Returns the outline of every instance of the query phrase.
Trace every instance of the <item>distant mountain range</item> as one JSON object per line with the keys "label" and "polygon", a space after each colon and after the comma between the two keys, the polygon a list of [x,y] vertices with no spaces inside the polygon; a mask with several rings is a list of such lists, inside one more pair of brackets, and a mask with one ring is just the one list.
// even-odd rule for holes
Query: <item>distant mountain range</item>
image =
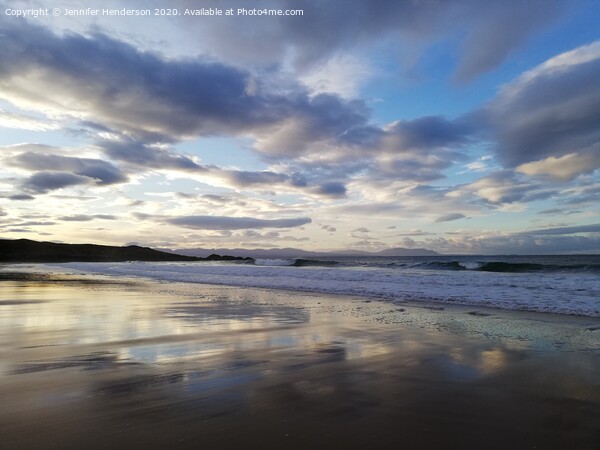
{"label": "distant mountain range", "polygon": [[47,242],[42,242],[25,239],[12,240],[0,239],[0,262],[111,262],[134,261],[209,261],[257,259],[302,258],[320,258],[346,256],[434,256],[439,253],[425,249],[417,249],[395,248],[377,252],[354,251],[350,250],[335,252],[316,252],[290,248],[256,249],[226,248],[214,249],[195,248],[189,249],[162,249],[158,250],[134,245],[124,247],[89,244],[70,244]]}
{"label": "distant mountain range", "polygon": [[[406,248],[394,248],[388,249],[378,252],[371,252],[351,250],[343,250],[335,252],[315,252],[292,248],[252,249],[244,249],[240,248],[228,249],[223,248],[215,249],[194,248],[182,249],[173,250],[174,253],[191,256],[204,257],[212,253],[232,255],[239,257],[248,257],[262,259],[291,258],[318,258],[342,256],[361,256],[365,257],[374,256],[385,256],[389,257],[398,256],[435,256],[440,254],[436,252],[421,248],[408,249]],[[172,251],[167,249],[160,249],[164,251]]]}
{"label": "distant mountain range", "polygon": [[222,256],[214,254],[207,254],[205,258],[192,255],[181,255],[171,252],[165,252],[133,245],[124,247],[89,244],[67,244],[47,242],[41,242],[25,239],[12,240],[0,239],[0,262],[35,262],[39,263],[48,262],[111,262],[134,261],[201,261],[240,260],[240,257]]}

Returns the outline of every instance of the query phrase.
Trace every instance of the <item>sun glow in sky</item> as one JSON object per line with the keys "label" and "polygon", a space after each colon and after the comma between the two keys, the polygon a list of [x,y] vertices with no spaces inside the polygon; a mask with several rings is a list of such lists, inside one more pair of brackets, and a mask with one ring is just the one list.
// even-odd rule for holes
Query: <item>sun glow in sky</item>
{"label": "sun glow in sky", "polygon": [[[31,1],[0,2],[0,237],[120,245],[131,243],[164,248],[255,248],[292,247],[310,250],[356,249],[374,251],[392,247],[422,247],[445,253],[531,253],[600,252],[600,3],[590,0],[490,0],[422,1],[313,0],[103,1]],[[301,10],[302,14],[274,16],[237,14],[239,8]],[[186,15],[186,9],[221,8],[222,16]],[[121,15],[123,9],[151,12],[149,16]],[[153,15],[162,8],[176,8],[177,15]],[[103,9],[117,10],[117,15],[104,14]]]}

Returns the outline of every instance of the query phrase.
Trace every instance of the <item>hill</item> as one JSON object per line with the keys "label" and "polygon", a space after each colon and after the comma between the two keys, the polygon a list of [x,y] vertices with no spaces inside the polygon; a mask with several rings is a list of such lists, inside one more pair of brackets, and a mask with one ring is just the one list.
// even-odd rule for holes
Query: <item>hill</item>
{"label": "hill", "polygon": [[124,247],[89,244],[69,244],[46,242],[41,242],[25,239],[12,240],[0,239],[0,262],[34,262],[38,263],[51,262],[112,262],[135,261],[204,261],[227,260],[238,260],[243,258],[212,254],[204,258],[168,253],[145,247],[133,245]]}
{"label": "hill", "polygon": [[388,249],[378,252],[370,252],[355,250],[344,250],[328,252],[319,252],[290,248],[254,249],[247,249],[235,248],[231,249],[223,248],[216,249],[194,248],[182,248],[174,250],[175,253],[200,257],[209,255],[211,253],[224,253],[241,257],[262,258],[266,259],[289,258],[317,258],[347,256],[349,257],[356,256],[370,257],[385,256],[436,256],[440,254],[434,251],[421,248],[412,249],[402,248],[396,248]]}

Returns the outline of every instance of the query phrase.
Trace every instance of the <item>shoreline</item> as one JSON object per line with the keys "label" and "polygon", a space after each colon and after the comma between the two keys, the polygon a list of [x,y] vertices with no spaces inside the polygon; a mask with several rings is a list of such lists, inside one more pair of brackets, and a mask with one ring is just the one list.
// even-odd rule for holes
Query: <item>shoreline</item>
{"label": "shoreline", "polygon": [[221,282],[199,281],[189,281],[162,279],[147,275],[133,275],[113,273],[89,272],[83,270],[62,268],[65,272],[46,271],[40,270],[40,266],[49,266],[48,264],[26,263],[22,264],[36,267],[33,271],[6,271],[5,268],[19,266],[20,264],[7,264],[3,266],[0,262],[0,282],[4,279],[10,280],[12,276],[25,279],[51,279],[59,282],[65,280],[75,281],[102,282],[120,284],[122,279],[132,283],[151,283],[186,284],[243,289],[262,289],[270,291],[314,295],[347,297],[359,299],[366,298],[372,301],[380,301],[399,308],[405,305],[435,310],[470,309],[476,314],[478,309],[486,310],[481,315],[513,312],[517,314],[524,313],[555,316],[587,318],[593,320],[600,320],[600,313],[594,315],[565,311],[555,311],[541,310],[521,305],[522,309],[505,307],[484,303],[473,304],[467,302],[442,300],[431,298],[417,298],[413,296],[409,298],[391,297],[366,293],[331,292],[308,288],[249,285]]}
{"label": "shoreline", "polygon": [[0,281],[0,393],[6,406],[0,416],[0,428],[5,448],[121,448],[126,446],[196,448],[201,445],[211,448],[373,448],[547,448],[551,445],[577,449],[594,448],[597,436],[594,419],[600,410],[598,327],[598,319],[501,310],[493,315],[469,314],[469,308],[428,309],[425,305],[403,305],[399,308],[382,301],[251,288],[241,288],[182,283],[98,279],[94,282],[75,280]]}

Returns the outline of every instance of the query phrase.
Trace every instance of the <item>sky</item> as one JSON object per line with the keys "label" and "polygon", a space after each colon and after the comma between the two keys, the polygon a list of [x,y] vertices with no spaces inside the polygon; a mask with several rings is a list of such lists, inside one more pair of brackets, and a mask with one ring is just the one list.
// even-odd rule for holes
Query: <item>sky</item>
{"label": "sky", "polygon": [[[0,1],[0,238],[117,245],[135,244],[161,248],[296,248],[321,251],[356,250],[377,251],[395,247],[425,248],[448,254],[513,254],[600,253],[600,2],[593,0],[379,0],[313,0],[13,1]],[[208,15],[199,8],[219,9],[223,15]],[[266,10],[281,10],[283,15],[258,14]]]}

